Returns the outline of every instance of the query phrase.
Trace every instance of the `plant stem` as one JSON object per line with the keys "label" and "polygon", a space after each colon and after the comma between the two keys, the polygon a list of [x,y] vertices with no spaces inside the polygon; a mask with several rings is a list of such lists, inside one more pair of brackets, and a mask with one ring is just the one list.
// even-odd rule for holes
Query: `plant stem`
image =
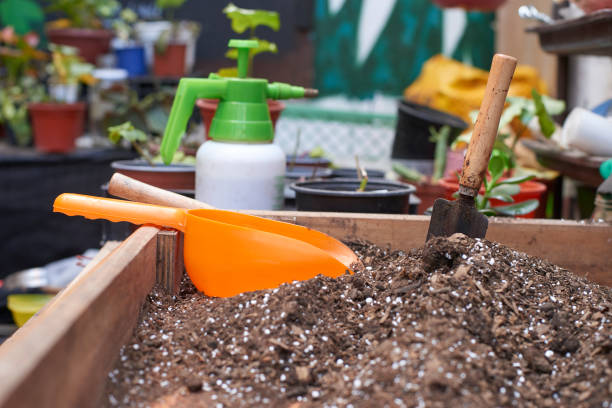
{"label": "plant stem", "polygon": [[448,141],[450,133],[450,127],[446,125],[436,132],[432,135],[435,140],[434,171],[432,177],[432,182],[435,183],[443,177],[446,166],[446,160]]}
{"label": "plant stem", "polygon": [[155,164],[152,160],[149,154],[142,149],[142,148],[137,142],[133,141],[132,145],[136,151],[140,154],[140,156],[144,158],[147,162],[149,164],[152,166],[155,166]]}

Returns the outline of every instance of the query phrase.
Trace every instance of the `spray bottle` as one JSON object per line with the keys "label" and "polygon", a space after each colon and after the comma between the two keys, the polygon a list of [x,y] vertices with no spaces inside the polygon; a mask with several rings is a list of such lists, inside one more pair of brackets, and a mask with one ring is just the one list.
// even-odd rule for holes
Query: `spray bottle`
{"label": "spray bottle", "polygon": [[315,90],[277,82],[271,83],[264,79],[247,78],[249,49],[257,47],[257,40],[233,40],[229,41],[229,47],[238,48],[238,78],[225,78],[213,73],[207,78],[184,78],[180,80],[160,149],[162,158],[166,164],[170,163],[184,132],[197,98],[219,99],[218,107],[210,127],[210,139],[198,148],[196,162],[196,199],[222,209],[255,209],[270,210],[282,208],[286,158],[283,151],[273,143],[274,131],[266,100],[313,97],[319,93]]}

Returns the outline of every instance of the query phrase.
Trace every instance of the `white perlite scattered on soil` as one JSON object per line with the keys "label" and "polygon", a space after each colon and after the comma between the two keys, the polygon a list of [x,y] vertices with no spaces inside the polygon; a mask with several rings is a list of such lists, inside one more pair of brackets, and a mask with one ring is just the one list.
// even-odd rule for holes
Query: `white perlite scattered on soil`
{"label": "white perlite scattered on soil", "polygon": [[435,238],[422,249],[407,253],[391,252],[368,244],[350,244],[365,266],[354,274],[332,279],[320,276],[308,281],[290,283],[276,289],[247,293],[228,299],[209,298],[198,292],[186,278],[179,296],[170,299],[154,289],[147,301],[141,320],[131,341],[122,349],[116,366],[109,374],[105,406],[213,407],[264,406],[308,407],[312,406],[379,407],[447,406],[510,406],[545,407],[568,406],[611,407],[612,398],[612,290],[592,283],[554,265],[491,242],[456,235],[448,239]]}

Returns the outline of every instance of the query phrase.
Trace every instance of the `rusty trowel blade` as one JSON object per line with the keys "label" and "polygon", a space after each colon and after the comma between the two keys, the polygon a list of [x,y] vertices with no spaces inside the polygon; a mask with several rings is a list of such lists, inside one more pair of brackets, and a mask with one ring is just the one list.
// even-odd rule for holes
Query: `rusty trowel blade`
{"label": "rusty trowel blade", "polygon": [[437,199],[434,204],[426,241],[435,236],[449,236],[458,232],[473,238],[484,238],[488,227],[488,219],[475,208],[473,197],[461,196],[458,200],[452,201],[441,199]]}

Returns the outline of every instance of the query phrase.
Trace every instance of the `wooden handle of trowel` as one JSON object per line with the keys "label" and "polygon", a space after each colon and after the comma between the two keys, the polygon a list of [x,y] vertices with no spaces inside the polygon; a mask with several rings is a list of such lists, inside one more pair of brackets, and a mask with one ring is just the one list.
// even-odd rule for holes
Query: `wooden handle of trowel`
{"label": "wooden handle of trowel", "polygon": [[108,192],[117,197],[137,202],[187,209],[215,209],[210,205],[173,192],[168,191],[139,181],[119,173],[115,173],[110,180],[108,188]]}
{"label": "wooden handle of trowel", "polygon": [[493,58],[484,96],[468,148],[461,176],[459,193],[473,197],[477,195],[486,172],[498,129],[499,123],[512,77],[518,60],[513,57],[497,53]]}

